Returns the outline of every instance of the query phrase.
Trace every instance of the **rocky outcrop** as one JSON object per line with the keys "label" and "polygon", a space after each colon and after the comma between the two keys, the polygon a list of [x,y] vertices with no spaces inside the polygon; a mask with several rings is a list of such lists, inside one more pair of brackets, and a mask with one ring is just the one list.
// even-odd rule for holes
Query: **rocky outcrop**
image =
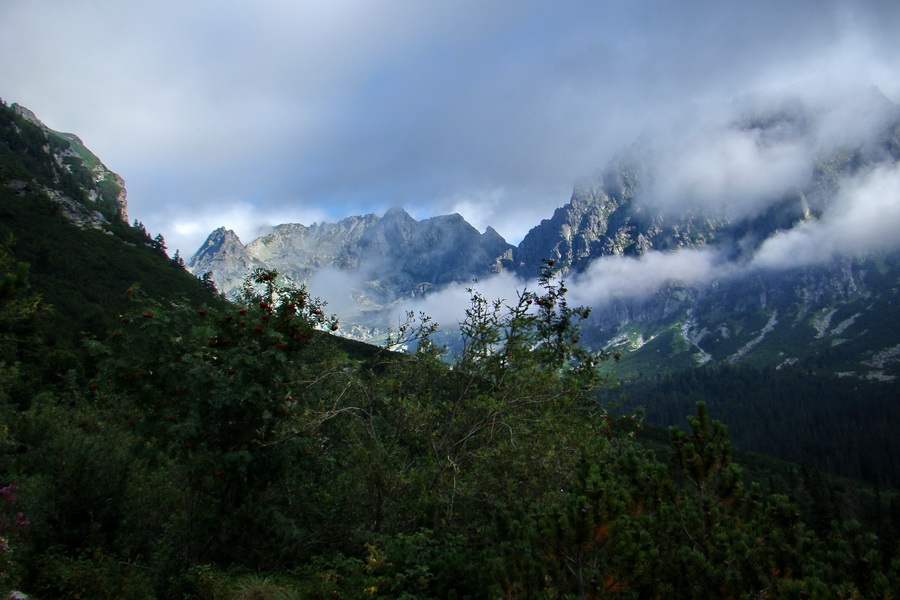
{"label": "rocky outcrop", "polygon": [[636,167],[622,163],[617,159],[608,166],[602,179],[577,185],[568,204],[556,209],[551,219],[543,221],[526,235],[514,253],[514,269],[522,278],[535,278],[539,273],[544,259],[551,259],[562,274],[582,272],[595,258],[614,255],[641,256],[652,250],[670,250],[682,247],[702,246],[715,239],[719,231],[728,224],[728,220],[711,218],[697,214],[686,214],[674,219],[666,218],[635,201],[635,192],[639,184],[639,173]]}
{"label": "rocky outcrop", "polygon": [[514,269],[523,277],[536,277],[543,259],[552,259],[563,273],[579,273],[597,257],[613,255],[640,256],[650,251],[714,245],[731,261],[752,253],[771,235],[822,215],[834,198],[840,179],[866,170],[876,164],[894,163],[900,159],[900,110],[875,88],[851,101],[856,110],[872,115],[865,121],[874,132],[846,134],[846,139],[835,141],[820,133],[822,114],[799,101],[786,101],[779,107],[746,98],[735,102],[738,116],[721,131],[721,135],[734,135],[763,149],[780,144],[818,154],[807,178],[788,191],[774,193],[758,202],[765,210],[734,213],[727,197],[720,198],[715,209],[710,202],[697,208],[664,214],[650,198],[655,192],[654,182],[667,174],[655,172],[648,157],[658,152],[652,139],[642,139],[613,158],[599,177],[577,185],[569,202],[529,232],[514,253]]}
{"label": "rocky outcrop", "polygon": [[[639,144],[613,159],[600,177],[577,185],[569,202],[528,233],[514,253],[514,267],[519,276],[535,277],[542,259],[549,259],[577,285],[580,275],[600,257],[617,255],[642,256],[652,252],[706,246],[719,262],[729,265],[717,279],[690,284],[673,283],[651,294],[611,299],[594,307],[585,337],[594,345],[616,349],[641,364],[686,366],[714,361],[751,360],[775,365],[827,355],[832,369],[882,379],[900,375],[896,360],[885,370],[882,363],[867,357],[875,346],[893,360],[890,350],[900,341],[885,324],[900,317],[900,310],[892,299],[900,282],[899,253],[848,256],[813,266],[766,270],[746,268],[761,245],[773,236],[820,219],[838,198],[839,183],[881,165],[894,169],[900,157],[900,112],[877,92],[861,104],[884,115],[880,129],[857,144],[815,148],[823,153],[811,163],[809,177],[788,191],[759,201],[760,210],[730,213],[728,206],[716,211],[686,211],[680,214],[652,212],[653,202],[645,202],[657,176],[641,158],[646,150]],[[750,110],[730,126],[762,144],[785,139],[800,146],[817,126],[816,115],[799,104],[771,113]],[[842,324],[822,333],[823,314]],[[878,362],[880,368],[876,374],[866,364]]]}
{"label": "rocky outcrop", "polygon": [[[109,222],[115,220],[128,223],[125,181],[118,175],[109,170],[84,144],[78,136],[53,130],[46,126],[32,111],[18,104],[13,104],[9,109],[15,117],[3,120],[7,135],[17,135],[21,138],[19,144],[30,148],[31,159],[43,164],[36,170],[43,175],[40,181],[36,178],[26,183],[31,191],[42,191],[53,201],[62,206],[63,214],[78,227],[105,229]],[[30,164],[31,170],[35,171],[36,165]],[[13,183],[14,179],[6,185],[22,185]],[[34,127],[40,133],[34,133]]]}

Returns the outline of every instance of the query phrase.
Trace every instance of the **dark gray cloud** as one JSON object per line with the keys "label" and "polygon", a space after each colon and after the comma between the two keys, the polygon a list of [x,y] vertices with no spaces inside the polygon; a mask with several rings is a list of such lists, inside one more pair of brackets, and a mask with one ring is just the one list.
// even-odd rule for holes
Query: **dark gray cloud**
{"label": "dark gray cloud", "polygon": [[[875,84],[895,101],[900,99],[900,41],[900,4],[886,1],[723,1],[551,2],[547,1],[443,2],[341,0],[329,3],[264,0],[253,3],[224,1],[125,3],[108,0],[29,0],[0,7],[0,96],[32,108],[50,127],[76,133],[129,184],[129,213],[189,255],[213,228],[226,224],[248,239],[269,223],[332,220],[400,205],[419,218],[457,210],[480,227],[492,225],[513,242],[566,201],[573,182],[600,169],[616,150],[631,143],[642,131],[662,129],[691,107],[716,105],[737,97],[800,86],[830,98],[849,89]],[[668,198],[679,198],[686,186],[700,186],[712,196],[744,186],[748,206],[757,194],[743,176],[749,168],[776,168],[786,179],[809,149],[778,144],[767,154],[753,151],[753,139],[719,139],[708,157],[685,152],[678,176],[667,182]],[[712,179],[703,161],[723,161],[731,164]]]}

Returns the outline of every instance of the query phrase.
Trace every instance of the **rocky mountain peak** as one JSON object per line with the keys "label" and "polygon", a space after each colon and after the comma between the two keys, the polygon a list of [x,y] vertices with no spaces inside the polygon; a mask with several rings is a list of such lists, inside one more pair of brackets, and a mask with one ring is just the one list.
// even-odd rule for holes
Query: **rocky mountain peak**
{"label": "rocky mountain peak", "polygon": [[16,114],[31,123],[46,131],[49,129],[42,121],[38,119],[34,112],[19,104],[15,103],[10,106]]}
{"label": "rocky mountain peak", "polygon": [[217,254],[226,253],[233,253],[238,249],[243,249],[243,245],[236,233],[232,230],[222,226],[212,232],[191,260],[191,265],[202,260],[206,257]]}
{"label": "rocky mountain peak", "polygon": [[247,251],[235,231],[220,227],[209,235],[204,243],[188,262],[188,269],[199,277],[211,272],[216,284],[220,291],[234,290],[238,289],[248,273],[259,265]]}
{"label": "rocky mountain peak", "polygon": [[382,219],[389,222],[394,221],[410,222],[415,220],[401,207],[394,206],[387,210]]}

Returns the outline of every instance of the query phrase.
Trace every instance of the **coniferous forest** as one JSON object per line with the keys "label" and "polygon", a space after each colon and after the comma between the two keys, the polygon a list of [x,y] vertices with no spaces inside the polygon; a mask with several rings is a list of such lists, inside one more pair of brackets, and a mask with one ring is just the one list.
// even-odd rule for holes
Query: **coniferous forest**
{"label": "coniferous forest", "polygon": [[685,398],[683,426],[664,430],[644,423],[640,411],[613,411],[601,398],[616,359],[579,344],[579,326],[589,309],[568,304],[564,285],[547,265],[538,287],[504,303],[473,292],[460,332],[463,348],[451,357],[433,340],[434,323],[415,313],[393,330],[383,348],[338,338],[340,322],[310,290],[286,284],[274,271],[256,270],[238,301],[226,301],[183,270],[140,225],[114,224],[109,232],[73,227],[37,187],[33,190],[0,186],[0,348],[0,591],[17,590],[41,598],[360,598],[889,598],[900,588],[900,501],[893,489],[830,477],[816,468],[735,453],[727,431],[703,397]]}
{"label": "coniferous forest", "polygon": [[897,442],[897,431],[900,426],[900,405],[897,401],[897,385],[893,382],[861,382],[857,379],[812,372],[805,364],[783,369],[734,364],[707,366],[661,375],[648,382],[637,382],[608,392],[607,396],[623,400],[624,407],[643,408],[646,421],[659,425],[678,422],[692,410],[698,396],[728,424],[730,436],[735,446],[805,465],[830,473],[896,489],[900,484],[900,446]]}

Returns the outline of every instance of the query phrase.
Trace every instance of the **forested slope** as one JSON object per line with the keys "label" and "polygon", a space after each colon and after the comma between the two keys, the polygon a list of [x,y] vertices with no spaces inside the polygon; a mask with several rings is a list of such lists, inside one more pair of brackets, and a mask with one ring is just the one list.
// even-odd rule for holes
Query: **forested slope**
{"label": "forested slope", "polygon": [[[243,303],[223,307],[157,300],[131,287],[120,293],[133,306],[104,335],[82,339],[90,357],[64,386],[34,382],[25,403],[17,364],[4,363],[2,390],[19,387],[18,397],[2,394],[3,582],[42,597],[78,598],[405,597],[698,597],[859,593],[883,597],[897,587],[897,502],[895,496],[865,494],[845,488],[839,501],[829,483],[810,471],[785,494],[771,482],[747,482],[732,459],[727,434],[700,403],[687,431],[671,431],[668,458],[661,459],[635,436],[642,423],[634,416],[614,418],[594,401],[606,358],[586,351],[577,342],[582,310],[570,307],[552,278],[508,308],[476,295],[462,326],[466,349],[450,364],[442,359],[426,320],[394,333],[392,342],[417,348],[412,354],[374,353],[363,360],[342,350],[328,331],[340,325],[304,289],[280,288],[275,272],[258,271]],[[4,342],[8,349],[44,344],[37,335],[17,336],[40,320],[22,269],[8,257],[4,258]]]}
{"label": "forested slope", "polygon": [[897,401],[898,387],[894,381],[861,381],[854,377],[842,377],[818,373],[803,363],[779,369],[739,365],[697,367],[625,385],[606,396],[622,400],[627,408],[644,407],[647,422],[660,426],[679,423],[700,397],[728,425],[731,438],[738,447],[807,465],[841,476],[859,479],[896,488],[900,487],[900,445],[896,433],[900,428],[900,405]]}

